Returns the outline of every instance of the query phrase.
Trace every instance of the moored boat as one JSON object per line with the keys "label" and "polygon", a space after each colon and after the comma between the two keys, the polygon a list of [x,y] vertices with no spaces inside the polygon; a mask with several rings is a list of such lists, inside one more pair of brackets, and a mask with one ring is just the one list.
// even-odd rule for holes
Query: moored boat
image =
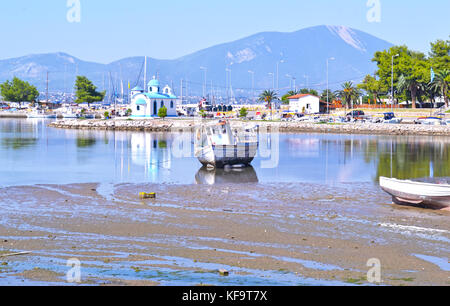
{"label": "moored boat", "polygon": [[48,113],[43,110],[37,110],[27,114],[27,118],[44,119],[56,119],[57,117],[57,115],[53,113]]}
{"label": "moored boat", "polygon": [[195,143],[195,155],[204,166],[211,166],[217,168],[223,168],[226,166],[240,165],[249,166],[256,155],[258,147],[258,143],[256,130],[257,126],[246,128],[241,131],[237,131],[233,132],[230,125],[227,121],[220,121],[217,123],[203,125],[197,128]]}
{"label": "moored boat", "polygon": [[445,124],[442,118],[436,117],[421,117],[416,120],[415,121],[416,124],[429,125],[441,125]]}
{"label": "moored boat", "polygon": [[432,208],[443,209],[450,209],[450,185],[446,182],[436,184],[434,183],[429,183],[407,180],[402,180],[380,177],[380,185],[382,189],[393,197],[393,202],[397,204],[408,205],[421,205],[428,206]]}

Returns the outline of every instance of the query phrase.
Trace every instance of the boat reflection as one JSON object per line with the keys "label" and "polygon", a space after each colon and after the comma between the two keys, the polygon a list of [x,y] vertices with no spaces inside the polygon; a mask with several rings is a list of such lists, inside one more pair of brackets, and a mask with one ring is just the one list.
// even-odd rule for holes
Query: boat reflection
{"label": "boat reflection", "polygon": [[215,169],[210,170],[206,167],[202,167],[196,174],[195,179],[196,184],[201,185],[229,184],[250,183],[257,183],[259,182],[257,174],[254,168],[250,166],[250,167],[239,168],[235,168]]}

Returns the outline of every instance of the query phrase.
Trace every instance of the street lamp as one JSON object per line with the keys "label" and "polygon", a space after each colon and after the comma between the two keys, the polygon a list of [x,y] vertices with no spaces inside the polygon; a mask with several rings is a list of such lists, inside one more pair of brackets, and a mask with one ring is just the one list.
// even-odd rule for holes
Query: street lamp
{"label": "street lamp", "polygon": [[275,90],[275,80],[274,73],[269,73],[267,74],[272,76],[272,83],[273,87],[272,85],[272,90]]}
{"label": "street lamp", "polygon": [[285,61],[283,60],[281,60],[277,62],[277,94],[279,90],[279,65],[280,63],[284,63]]}
{"label": "street lamp", "polygon": [[200,69],[204,71],[204,79],[203,92],[203,96],[205,99],[206,95],[206,89],[207,85],[206,84],[206,80],[207,68],[205,67],[200,67]]}
{"label": "street lamp", "polygon": [[229,102],[228,100],[229,105],[231,103],[230,99],[231,100],[232,91],[232,87],[231,82],[232,82],[231,77],[232,77],[231,73],[232,71],[231,69],[227,67],[226,69],[227,75],[227,80],[229,80],[229,84],[228,82],[229,87],[227,89]]}
{"label": "street lamp", "polygon": [[288,74],[286,74],[286,77],[290,79],[290,87],[292,91],[292,88],[295,92],[296,90],[296,78]]}
{"label": "street lamp", "polygon": [[399,54],[397,54],[392,56],[392,66],[391,83],[391,109],[393,113],[394,96],[394,59],[395,57],[399,57]]}
{"label": "street lamp", "polygon": [[248,73],[250,73],[252,76],[252,99],[254,102],[254,96],[255,98],[254,91],[254,71],[249,70]]}
{"label": "street lamp", "polygon": [[333,57],[329,58],[327,58],[327,62],[326,60],[327,66],[327,112],[329,115],[329,61],[331,60],[335,60],[335,58]]}

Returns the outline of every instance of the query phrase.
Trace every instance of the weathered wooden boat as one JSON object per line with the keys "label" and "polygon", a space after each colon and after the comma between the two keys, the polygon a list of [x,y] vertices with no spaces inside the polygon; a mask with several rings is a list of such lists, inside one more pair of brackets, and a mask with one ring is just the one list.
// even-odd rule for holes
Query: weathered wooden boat
{"label": "weathered wooden boat", "polygon": [[382,177],[380,179],[380,187],[386,192],[391,195],[395,204],[406,205],[420,205],[427,206],[438,209],[450,209],[450,186],[447,181],[440,183],[430,183],[407,180],[401,180]]}
{"label": "weathered wooden boat", "polygon": [[228,121],[221,120],[217,123],[209,124],[205,124],[197,128],[195,138],[195,155],[204,166],[219,168],[223,168],[226,166],[231,166],[238,165],[249,166],[256,155],[258,149],[257,126],[248,127],[241,130],[232,131],[231,127]]}

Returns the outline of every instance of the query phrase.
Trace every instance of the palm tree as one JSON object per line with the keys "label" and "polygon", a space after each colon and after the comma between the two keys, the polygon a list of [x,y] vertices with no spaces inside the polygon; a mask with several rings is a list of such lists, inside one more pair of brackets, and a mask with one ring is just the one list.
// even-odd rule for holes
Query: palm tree
{"label": "palm tree", "polygon": [[435,79],[431,84],[431,89],[436,90],[434,91],[439,91],[440,93],[444,98],[446,107],[450,106],[449,105],[449,87],[450,71],[449,69],[445,69],[440,71],[436,73]]}
{"label": "palm tree", "polygon": [[409,91],[411,95],[412,104],[412,108],[415,109],[416,107],[416,102],[418,94],[418,92],[422,90],[423,85],[416,80],[417,79],[411,78],[407,78],[403,75],[401,75],[398,82],[398,87],[399,91]]}
{"label": "palm tree", "polygon": [[351,104],[351,108],[353,108],[353,101],[359,97],[360,93],[358,89],[354,86],[352,82],[346,82],[342,85],[342,89],[337,91],[336,95],[343,100],[346,106],[347,109],[350,104]]}
{"label": "palm tree", "polygon": [[271,111],[271,114],[273,120],[272,102],[279,99],[276,92],[271,90],[266,90],[260,95],[258,100],[261,101],[266,102],[268,107]]}

